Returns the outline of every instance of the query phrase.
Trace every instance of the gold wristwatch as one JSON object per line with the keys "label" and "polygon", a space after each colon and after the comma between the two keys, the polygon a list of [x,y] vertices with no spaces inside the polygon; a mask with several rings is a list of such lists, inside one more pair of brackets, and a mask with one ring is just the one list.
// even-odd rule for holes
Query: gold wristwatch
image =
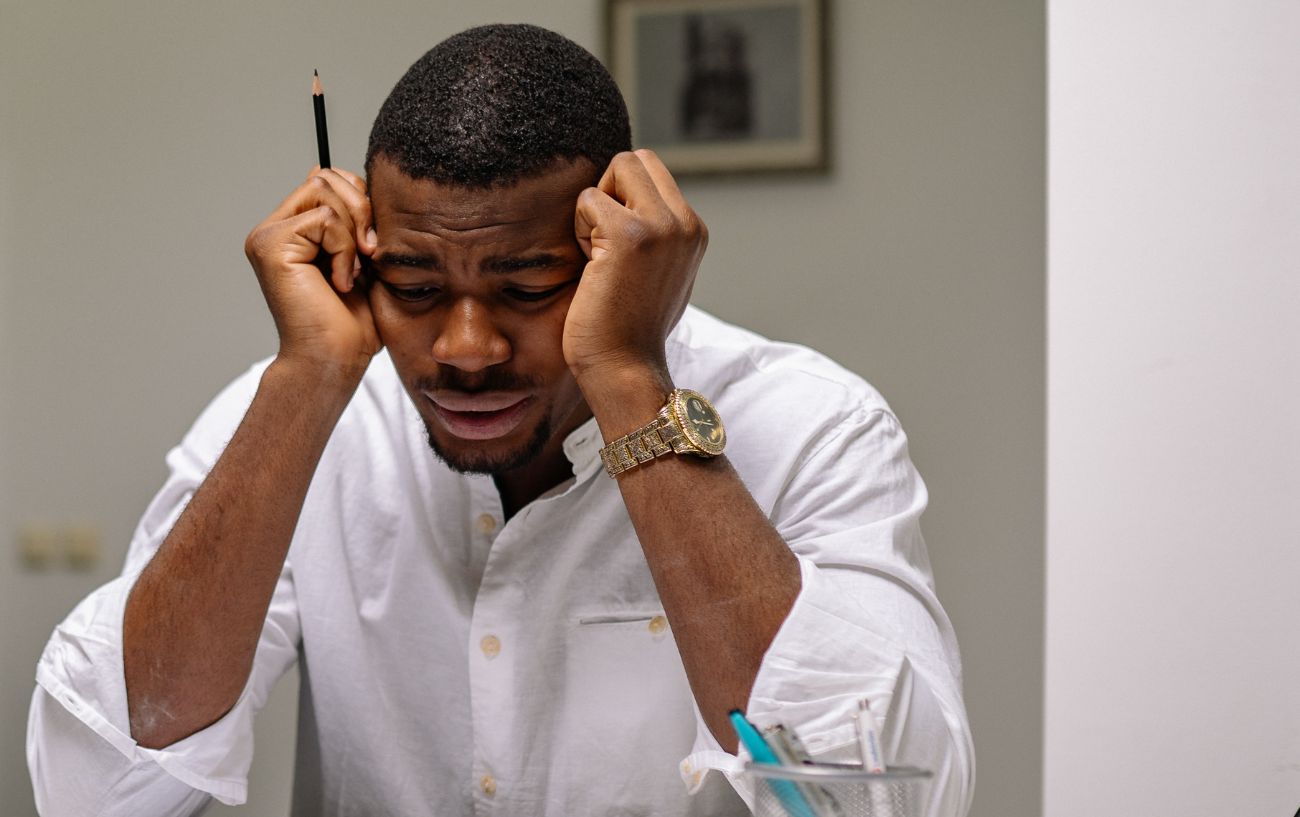
{"label": "gold wristwatch", "polygon": [[722,453],[726,443],[726,434],[721,418],[707,399],[697,392],[686,389],[675,389],[669,396],[668,401],[652,422],[612,442],[601,449],[600,455],[609,476],[613,477],[638,465],[668,453],[687,454],[704,457],[713,457]]}

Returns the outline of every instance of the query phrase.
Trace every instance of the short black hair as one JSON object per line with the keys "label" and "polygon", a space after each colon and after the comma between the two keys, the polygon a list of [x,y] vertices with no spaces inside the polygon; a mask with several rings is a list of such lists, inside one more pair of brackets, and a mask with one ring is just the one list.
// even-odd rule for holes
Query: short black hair
{"label": "short black hair", "polygon": [[615,155],[632,147],[626,103],[609,72],[591,53],[562,35],[533,25],[515,24],[479,26],[447,38],[420,58],[397,83],[379,111],[371,131],[365,165],[368,176],[377,157],[382,156],[411,178],[478,188],[508,185],[546,170],[558,160],[589,159],[600,175]]}

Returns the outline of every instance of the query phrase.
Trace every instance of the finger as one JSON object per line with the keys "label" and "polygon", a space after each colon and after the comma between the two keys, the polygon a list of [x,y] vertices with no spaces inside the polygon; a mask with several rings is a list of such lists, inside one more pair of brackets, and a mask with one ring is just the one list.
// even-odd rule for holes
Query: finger
{"label": "finger", "polygon": [[670,171],[654,151],[642,148],[635,151],[635,155],[639,158],[665,204],[680,218],[694,217],[694,211],[687,203]]}
{"label": "finger", "polygon": [[368,193],[368,189],[366,181],[360,176],[350,171],[334,166],[333,171],[344,178],[364,195]]}
{"label": "finger", "polygon": [[636,153],[627,152],[616,155],[607,168],[597,185],[598,189],[634,210],[649,213],[667,210],[663,199],[640,157]]}
{"label": "finger", "polygon": [[[315,206],[329,206],[341,221],[344,228],[353,233],[345,251],[349,258],[354,257],[358,247],[370,254],[374,248],[373,231],[369,225],[370,213],[369,201],[347,182],[330,169],[317,171],[287,200],[283,209],[297,208],[304,211]],[[355,272],[350,268],[345,271],[348,282],[355,278]],[[363,226],[357,224],[358,219],[363,221]]]}
{"label": "finger", "polygon": [[372,228],[372,214],[371,205],[362,188],[358,188],[348,177],[357,178],[346,172],[333,169],[327,169],[319,173],[320,177],[326,180],[334,191],[347,206],[353,225],[358,249],[369,256],[375,249],[370,237]]}
{"label": "finger", "polygon": [[350,222],[335,208],[327,205],[323,205],[285,220],[284,226],[309,244],[295,260],[301,263],[315,263],[316,257],[308,257],[313,247],[318,248],[330,257],[328,277],[333,287],[340,292],[347,292],[351,290],[357,261],[355,241]]}
{"label": "finger", "polygon": [[319,170],[288,195],[265,221],[269,223],[284,221],[322,205],[329,205],[342,215],[346,215],[351,218],[350,211],[343,199],[335,190],[329,179]]}
{"label": "finger", "polygon": [[[367,192],[367,185],[364,179],[358,175],[342,168],[334,167],[324,169],[328,172],[332,172],[341,176],[365,195]],[[320,174],[322,170],[319,165],[314,165],[312,169],[307,175],[306,180],[310,180],[314,176]]]}
{"label": "finger", "polygon": [[630,218],[630,215],[624,207],[607,193],[597,188],[587,188],[579,194],[575,211],[575,234],[581,248],[588,258],[594,261],[609,250],[605,243],[614,232],[614,225]]}

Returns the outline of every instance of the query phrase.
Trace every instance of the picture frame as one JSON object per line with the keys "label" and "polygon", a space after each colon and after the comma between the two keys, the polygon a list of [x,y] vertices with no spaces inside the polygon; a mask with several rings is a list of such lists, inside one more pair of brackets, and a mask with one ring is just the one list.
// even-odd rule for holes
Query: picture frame
{"label": "picture frame", "polygon": [[635,146],[652,148],[675,175],[725,174],[784,171],[824,172],[829,169],[827,90],[827,0],[606,0],[606,63],[628,102]]}

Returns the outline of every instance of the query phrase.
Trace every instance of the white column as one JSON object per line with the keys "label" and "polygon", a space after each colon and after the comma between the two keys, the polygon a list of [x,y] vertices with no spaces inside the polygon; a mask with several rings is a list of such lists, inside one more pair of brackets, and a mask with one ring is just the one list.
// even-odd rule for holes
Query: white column
{"label": "white column", "polygon": [[1283,0],[1052,0],[1049,5],[1049,381],[1045,812],[1050,817],[1078,815],[1292,815],[1300,804],[1300,335],[1300,3]]}

